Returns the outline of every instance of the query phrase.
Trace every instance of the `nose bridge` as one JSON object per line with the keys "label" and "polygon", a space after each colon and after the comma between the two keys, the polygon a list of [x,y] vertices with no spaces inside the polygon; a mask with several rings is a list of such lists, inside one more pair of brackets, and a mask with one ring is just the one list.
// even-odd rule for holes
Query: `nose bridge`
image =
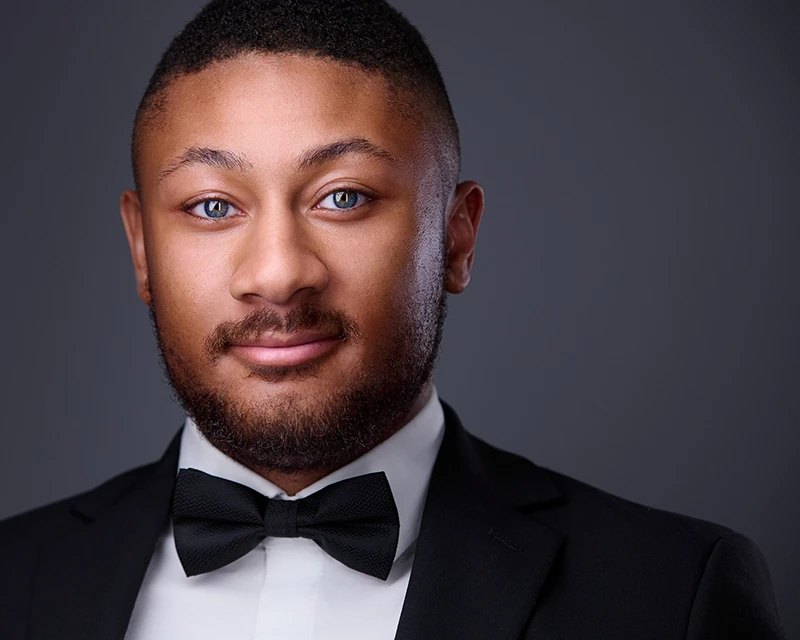
{"label": "nose bridge", "polygon": [[274,304],[284,304],[292,300],[300,291],[309,292],[322,290],[327,282],[327,271],[315,249],[300,215],[295,213],[288,203],[274,201],[251,214],[251,218],[237,252],[231,284],[231,294],[238,299],[248,296],[258,296]]}

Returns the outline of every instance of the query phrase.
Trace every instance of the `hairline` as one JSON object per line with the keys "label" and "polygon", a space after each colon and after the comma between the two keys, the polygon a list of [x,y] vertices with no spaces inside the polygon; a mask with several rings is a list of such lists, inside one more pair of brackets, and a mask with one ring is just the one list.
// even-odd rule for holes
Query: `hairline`
{"label": "hairline", "polygon": [[[340,59],[314,50],[264,51],[256,48],[244,48],[230,54],[215,57],[196,69],[178,69],[159,77],[153,86],[148,86],[136,110],[130,146],[132,170],[136,191],[141,193],[141,182],[138,170],[139,142],[147,129],[157,125],[159,116],[167,110],[167,97],[170,89],[176,81],[203,71],[216,64],[255,54],[260,56],[277,58],[292,56],[315,58],[353,68],[366,74],[383,78],[386,82],[390,100],[401,109],[397,110],[399,117],[417,120],[421,127],[429,129],[437,158],[438,170],[443,195],[447,198],[457,182],[461,167],[460,146],[457,124],[453,115],[438,102],[432,88],[425,87],[421,91],[410,86],[410,82],[401,74],[389,73],[382,69],[366,66],[357,61]],[[418,96],[425,97],[421,104],[413,99]]]}

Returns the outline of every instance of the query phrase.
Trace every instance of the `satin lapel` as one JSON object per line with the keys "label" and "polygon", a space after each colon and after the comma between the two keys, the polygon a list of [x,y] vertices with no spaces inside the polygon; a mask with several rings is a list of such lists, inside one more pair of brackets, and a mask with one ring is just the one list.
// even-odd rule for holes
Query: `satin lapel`
{"label": "satin lapel", "polygon": [[78,530],[48,546],[41,555],[37,573],[32,610],[31,640],[122,640],[140,587],[157,539],[168,517],[176,474],[180,436],[175,436],[163,458],[126,489],[101,487],[80,499],[73,508],[74,516],[84,521]]}
{"label": "satin lapel", "polygon": [[410,581],[395,640],[467,640],[471,639],[516,640],[521,636],[562,542],[562,536],[517,509],[524,504],[530,508],[558,499],[559,494],[541,469],[519,458],[511,458],[512,465],[492,465],[492,448],[477,443],[464,431],[452,409],[445,405],[446,434],[434,470],[423,515]]}

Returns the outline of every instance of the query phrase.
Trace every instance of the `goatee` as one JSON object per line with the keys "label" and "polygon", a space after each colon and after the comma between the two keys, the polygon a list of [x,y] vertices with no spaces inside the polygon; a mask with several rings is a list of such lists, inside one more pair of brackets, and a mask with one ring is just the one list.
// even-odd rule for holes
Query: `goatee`
{"label": "goatee", "polygon": [[[347,380],[342,388],[321,399],[292,396],[261,402],[242,403],[202,380],[200,367],[209,370],[236,340],[256,337],[266,331],[286,333],[322,330],[327,335],[336,335],[345,343],[355,343],[367,339],[356,322],[340,311],[303,304],[284,316],[265,308],[257,309],[238,322],[221,324],[204,342],[204,363],[192,366],[162,333],[157,318],[155,298],[150,306],[150,316],[159,351],[161,365],[178,401],[208,441],[231,458],[254,470],[291,474],[339,468],[373,448],[398,429],[431,379],[439,352],[447,306],[447,294],[441,288],[422,305],[407,304],[397,311],[392,335],[379,346],[378,357]],[[298,367],[251,367],[251,375],[269,382],[315,376],[320,363],[314,361]]]}

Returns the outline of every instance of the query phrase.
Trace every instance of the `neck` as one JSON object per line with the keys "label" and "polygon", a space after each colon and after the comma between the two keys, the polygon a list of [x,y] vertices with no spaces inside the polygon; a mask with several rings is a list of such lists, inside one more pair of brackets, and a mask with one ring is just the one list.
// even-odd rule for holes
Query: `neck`
{"label": "neck", "polygon": [[[289,496],[294,495],[352,461],[351,460],[342,464],[301,472],[289,474],[267,469],[251,469],[256,473],[278,487]],[[433,389],[433,383],[429,382],[417,398],[409,411],[388,430],[381,442],[386,440],[416,417],[429,400]]]}

